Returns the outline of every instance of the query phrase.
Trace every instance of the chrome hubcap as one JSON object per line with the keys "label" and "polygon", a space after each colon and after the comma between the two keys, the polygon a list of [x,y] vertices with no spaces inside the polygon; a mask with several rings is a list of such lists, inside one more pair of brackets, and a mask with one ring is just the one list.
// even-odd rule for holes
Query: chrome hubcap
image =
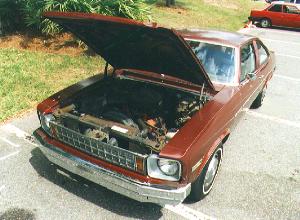
{"label": "chrome hubcap", "polygon": [[212,158],[209,164],[208,169],[207,171],[204,179],[204,183],[203,187],[204,192],[208,192],[210,189],[213,183],[215,176],[217,172],[221,157],[221,150],[220,150],[216,152],[215,153]]}
{"label": "chrome hubcap", "polygon": [[266,20],[262,20],[261,25],[263,27],[268,27],[269,26],[269,22]]}

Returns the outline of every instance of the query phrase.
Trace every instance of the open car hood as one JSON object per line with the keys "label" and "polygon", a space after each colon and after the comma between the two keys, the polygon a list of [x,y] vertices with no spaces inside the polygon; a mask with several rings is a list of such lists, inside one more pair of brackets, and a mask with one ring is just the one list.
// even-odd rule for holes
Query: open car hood
{"label": "open car hood", "polygon": [[111,66],[117,69],[133,69],[158,73],[172,76],[199,85],[204,85],[214,91],[214,87],[204,69],[191,49],[181,36],[174,30],[156,26],[155,24],[147,25],[141,22],[129,19],[88,13],[58,12],[45,12],[44,17],[49,19],[58,24],[75,35],[84,42],[107,61]]}

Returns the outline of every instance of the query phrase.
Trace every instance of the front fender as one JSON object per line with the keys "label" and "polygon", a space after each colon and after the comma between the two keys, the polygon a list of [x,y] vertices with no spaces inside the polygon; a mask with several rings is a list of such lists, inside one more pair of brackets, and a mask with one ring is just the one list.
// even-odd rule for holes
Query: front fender
{"label": "front fender", "polygon": [[228,129],[226,129],[213,143],[212,145],[204,156],[197,161],[196,162],[192,167],[192,171],[190,180],[188,181],[190,182],[194,182],[201,173],[207,163],[212,155],[219,146],[224,144],[229,136],[230,134],[230,130]]}

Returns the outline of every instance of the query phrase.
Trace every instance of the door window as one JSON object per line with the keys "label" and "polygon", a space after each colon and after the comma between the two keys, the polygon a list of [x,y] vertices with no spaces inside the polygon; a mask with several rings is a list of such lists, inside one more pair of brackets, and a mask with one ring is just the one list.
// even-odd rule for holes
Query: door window
{"label": "door window", "polygon": [[251,44],[241,47],[241,69],[240,82],[244,81],[247,77],[247,74],[255,72],[256,65],[254,48],[252,42]]}
{"label": "door window", "polygon": [[267,61],[269,54],[267,50],[263,44],[261,42],[257,41],[257,44],[256,42],[258,50],[259,62],[260,65],[264,64]]}
{"label": "door window", "polygon": [[281,12],[282,8],[281,5],[277,4],[276,4],[270,8],[269,9],[268,11],[275,12]]}

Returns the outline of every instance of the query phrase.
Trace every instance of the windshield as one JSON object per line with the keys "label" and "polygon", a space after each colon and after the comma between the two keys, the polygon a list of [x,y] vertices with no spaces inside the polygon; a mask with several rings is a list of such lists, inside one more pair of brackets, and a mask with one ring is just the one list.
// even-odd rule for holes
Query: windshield
{"label": "windshield", "polygon": [[218,83],[224,84],[229,83],[233,83],[235,74],[235,49],[231,47],[224,46],[215,44],[196,41],[191,40],[187,40],[187,41],[202,64],[208,75],[211,81]]}

